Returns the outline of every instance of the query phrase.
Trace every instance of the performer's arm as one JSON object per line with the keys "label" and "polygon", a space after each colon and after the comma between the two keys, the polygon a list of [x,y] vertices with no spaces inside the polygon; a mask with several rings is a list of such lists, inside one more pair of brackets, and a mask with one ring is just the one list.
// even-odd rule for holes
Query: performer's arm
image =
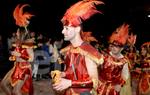
{"label": "performer's arm", "polygon": [[93,88],[97,87],[98,83],[98,72],[96,63],[93,63],[95,62],[90,59],[86,57],[85,56],[86,65],[88,73],[90,77],[91,78],[84,81],[76,80],[78,81],[72,81],[72,87],[92,87],[90,88],[95,87]]}
{"label": "performer's arm", "polygon": [[15,50],[11,52],[11,55],[19,58],[19,57],[23,59],[28,59],[28,55],[26,51],[26,50],[17,51]]}
{"label": "performer's arm", "polygon": [[125,63],[121,72],[121,77],[122,78],[118,79],[118,84],[116,85],[120,85],[120,87],[124,85],[128,79],[130,75],[128,63]]}
{"label": "performer's arm", "polygon": [[121,75],[124,81],[126,81],[129,77],[130,73],[129,75],[129,67],[127,62],[123,67]]}
{"label": "performer's arm", "polygon": [[83,88],[88,87],[89,89],[89,87],[93,88],[91,87],[97,88],[98,84],[98,74],[97,67],[96,63],[95,63],[91,60],[88,58],[86,58],[86,66],[88,71],[89,77],[90,75],[89,79],[83,81],[79,80],[74,81],[63,78],[61,78],[59,83],[57,84],[53,84],[54,89],[57,90],[61,91],[62,90],[66,89],[70,87],[78,87],[76,88],[85,87]]}
{"label": "performer's arm", "polygon": [[29,56],[28,62],[33,62],[34,58],[34,53],[33,48],[27,48],[27,52]]}
{"label": "performer's arm", "polygon": [[19,51],[13,51],[12,54],[13,55],[17,57],[19,57],[25,60],[30,60],[28,61],[33,60],[34,56],[33,50],[29,48],[26,49],[24,49],[18,52]]}
{"label": "performer's arm", "polygon": [[119,84],[115,85],[114,89],[119,92],[121,89],[121,88],[126,82],[129,77],[130,73],[129,75],[129,67],[127,62],[123,67],[121,74],[121,79],[119,80],[118,81]]}
{"label": "performer's arm", "polygon": [[28,54],[26,49],[25,49],[21,51],[20,54],[20,58],[25,59],[23,60],[28,60],[29,58],[29,54]]}

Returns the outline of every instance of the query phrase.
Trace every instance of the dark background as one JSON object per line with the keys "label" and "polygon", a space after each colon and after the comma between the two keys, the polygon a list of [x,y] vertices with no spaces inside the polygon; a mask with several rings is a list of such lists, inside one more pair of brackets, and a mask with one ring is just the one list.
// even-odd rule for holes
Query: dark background
{"label": "dark background", "polygon": [[[115,29],[125,22],[129,24],[130,26],[130,31],[131,31],[135,34],[137,34],[137,40],[136,44],[137,48],[139,48],[141,44],[147,41],[150,41],[150,18],[148,18],[148,14],[150,14],[150,0],[104,0],[105,4],[105,5],[99,8],[103,11],[103,15],[99,15],[94,18],[95,20],[89,22],[93,23],[88,25],[90,26],[93,31],[93,35],[98,39],[102,40],[102,42],[106,42],[107,39]],[[61,33],[62,27],[60,20],[65,12],[67,8],[68,8],[73,4],[80,0],[0,0],[0,33],[3,37],[4,44],[6,45],[6,51],[3,53],[7,54],[7,37],[13,32],[17,30],[18,26],[15,25],[15,21],[13,17],[13,12],[16,6],[21,3],[23,4],[27,3],[31,6],[25,9],[35,15],[32,19],[31,17],[31,22],[28,28],[30,31],[41,32],[46,36],[48,36],[56,39],[59,38],[63,37]],[[0,69],[3,73],[2,77],[5,73],[4,71],[8,70],[12,67],[10,65],[13,65],[13,63],[11,64],[10,63],[5,61],[6,62],[1,62]],[[4,60],[8,60],[6,56]]]}
{"label": "dark background", "polygon": [[[31,20],[31,23],[28,28],[30,31],[41,32],[45,34],[47,36],[54,37],[58,38],[58,36],[62,37],[61,33],[62,27],[60,20],[65,12],[67,8],[68,8],[73,4],[80,0],[1,0],[0,7],[0,26],[1,34],[6,36],[10,34],[12,31],[16,31],[16,30],[18,26],[15,25],[15,21],[13,18],[13,11],[17,4],[22,3],[22,4],[26,3],[30,4],[31,7],[26,8],[27,11],[29,11],[35,15]],[[101,9],[102,10],[104,15],[95,19],[98,19],[94,22],[96,26],[90,26],[95,28],[94,35],[95,36],[99,39],[102,34],[106,39],[118,26],[119,26],[124,22],[126,22],[130,24],[131,30],[134,34],[137,34],[137,41],[136,45],[139,46],[144,42],[146,41],[150,41],[150,18],[147,17],[148,14],[150,14],[150,1],[148,0],[104,0],[105,4]]]}

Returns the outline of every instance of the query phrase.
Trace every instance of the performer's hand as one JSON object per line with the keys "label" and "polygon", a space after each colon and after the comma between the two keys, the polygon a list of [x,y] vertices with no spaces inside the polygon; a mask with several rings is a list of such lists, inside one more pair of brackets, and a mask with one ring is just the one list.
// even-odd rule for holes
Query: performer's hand
{"label": "performer's hand", "polygon": [[57,84],[53,84],[53,88],[57,91],[62,91],[70,87],[72,83],[70,82],[72,81],[64,78],[61,78],[59,83]]}
{"label": "performer's hand", "polygon": [[135,72],[140,73],[141,73],[141,68],[137,68],[136,67]]}
{"label": "performer's hand", "polygon": [[10,56],[9,59],[11,61],[15,61],[16,59],[16,57],[14,56]]}
{"label": "performer's hand", "polygon": [[18,52],[14,51],[13,51],[12,50],[11,54],[18,57],[22,55]]}
{"label": "performer's hand", "polygon": [[65,77],[66,75],[66,73],[65,72],[61,72],[61,77]]}
{"label": "performer's hand", "polygon": [[121,85],[115,85],[114,87],[115,91],[120,92],[121,88]]}

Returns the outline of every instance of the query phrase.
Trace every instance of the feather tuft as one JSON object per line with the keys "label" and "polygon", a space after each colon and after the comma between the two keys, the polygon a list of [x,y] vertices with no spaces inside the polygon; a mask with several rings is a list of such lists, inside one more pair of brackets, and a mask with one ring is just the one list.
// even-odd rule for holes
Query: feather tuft
{"label": "feather tuft", "polygon": [[29,22],[29,19],[33,16],[35,16],[27,12],[23,12],[23,9],[28,6],[30,5],[28,4],[23,4],[25,5],[18,4],[15,9],[13,13],[14,18],[16,21],[16,25],[21,26],[19,27],[24,27],[28,26]]}
{"label": "feather tuft", "polygon": [[82,24],[81,19],[84,21],[88,19],[93,15],[99,13],[101,14],[102,12],[97,10],[96,7],[96,6],[104,4],[102,1],[94,0],[82,0],[84,1],[80,1],[73,5],[68,9],[64,15],[64,17],[60,20],[62,21],[64,25],[73,26],[77,26],[81,24],[81,22]]}
{"label": "feather tuft", "polygon": [[96,38],[93,36],[92,37],[92,32],[81,32],[81,36],[83,40],[90,43],[91,42],[98,42]]}
{"label": "feather tuft", "polygon": [[109,43],[114,43],[115,42],[121,45],[124,45],[127,41],[129,29],[129,25],[124,23],[123,25],[122,25],[114,31],[110,37],[109,41],[111,42]]}

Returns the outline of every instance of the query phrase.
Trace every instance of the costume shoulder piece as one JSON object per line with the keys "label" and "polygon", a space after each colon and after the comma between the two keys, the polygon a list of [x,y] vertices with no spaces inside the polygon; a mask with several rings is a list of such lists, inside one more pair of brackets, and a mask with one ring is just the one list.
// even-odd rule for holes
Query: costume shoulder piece
{"label": "costume shoulder piece", "polygon": [[[22,44],[21,47],[24,48],[37,48],[37,46],[32,44]],[[16,47],[16,44],[14,43],[11,45],[14,47]]]}
{"label": "costume shoulder piece", "polygon": [[103,62],[103,56],[93,47],[89,44],[87,43],[83,43],[82,45],[76,48],[74,48],[70,45],[65,48],[61,50],[62,55],[63,54],[67,53],[67,51],[74,53],[80,53],[80,54],[85,56],[89,58],[98,64],[102,64]]}
{"label": "costume shoulder piece", "polygon": [[70,45],[66,46],[66,47],[61,49],[60,52],[62,55],[66,54],[66,52],[70,50],[72,46]]}
{"label": "costume shoulder piece", "polygon": [[131,64],[128,57],[126,56],[124,56],[122,60],[124,63],[128,63],[130,67]]}

